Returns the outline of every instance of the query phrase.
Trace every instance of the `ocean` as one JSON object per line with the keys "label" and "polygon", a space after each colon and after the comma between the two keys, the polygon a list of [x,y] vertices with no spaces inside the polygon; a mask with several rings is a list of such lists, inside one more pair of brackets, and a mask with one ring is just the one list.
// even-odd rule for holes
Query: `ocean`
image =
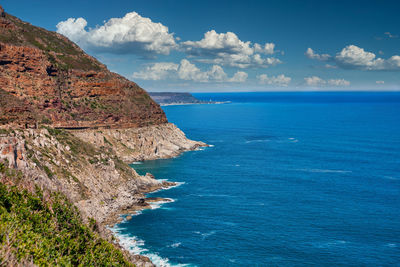
{"label": "ocean", "polygon": [[152,173],[158,178],[181,182],[180,186],[148,195],[171,198],[174,202],[154,205],[153,209],[144,211],[114,228],[125,246],[135,252],[148,256],[159,266],[400,266],[400,93],[348,93],[208,93],[194,94],[202,100],[232,101],[226,104],[171,106],[163,107],[168,119],[184,131],[189,138],[206,142],[213,146],[191,152],[187,152],[176,158],[143,162],[131,165],[141,174]]}

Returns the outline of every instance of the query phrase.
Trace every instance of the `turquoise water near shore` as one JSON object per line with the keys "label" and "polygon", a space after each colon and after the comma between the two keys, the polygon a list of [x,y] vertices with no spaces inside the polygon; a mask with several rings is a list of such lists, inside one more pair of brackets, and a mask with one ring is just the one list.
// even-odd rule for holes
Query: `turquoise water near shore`
{"label": "turquoise water near shore", "polygon": [[200,150],[185,153],[177,158],[144,162],[132,165],[141,174],[152,172],[157,178],[183,182],[181,186],[149,195],[172,198],[174,202],[159,205],[159,209],[147,210],[115,228],[125,245],[134,251],[147,255],[160,266],[183,264],[191,266],[400,266],[400,93],[222,93],[218,94],[194,94],[199,98],[206,100],[233,101],[229,104],[172,106],[163,107],[169,120],[183,130],[189,138],[203,141],[214,146]]}

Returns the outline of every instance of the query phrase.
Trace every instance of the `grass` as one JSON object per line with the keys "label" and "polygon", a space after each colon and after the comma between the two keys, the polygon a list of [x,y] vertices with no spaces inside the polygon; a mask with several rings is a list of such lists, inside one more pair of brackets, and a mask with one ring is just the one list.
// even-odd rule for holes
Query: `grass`
{"label": "grass", "polygon": [[54,136],[59,142],[70,147],[71,152],[75,155],[84,154],[92,157],[100,153],[99,152],[93,145],[92,145],[83,141],[64,130],[62,129],[57,129],[49,127],[45,127],[48,131],[50,135]]}

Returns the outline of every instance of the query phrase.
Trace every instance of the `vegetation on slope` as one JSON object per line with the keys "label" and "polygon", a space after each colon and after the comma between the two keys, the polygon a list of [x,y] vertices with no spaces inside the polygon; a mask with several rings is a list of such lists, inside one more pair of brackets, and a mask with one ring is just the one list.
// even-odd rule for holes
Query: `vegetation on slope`
{"label": "vegetation on slope", "polygon": [[[91,220],[89,225],[84,225],[77,209],[60,194],[54,193],[47,197],[38,189],[33,193],[15,186],[10,186],[0,183],[0,265],[14,266],[18,264],[27,265],[31,263],[41,266],[52,266],[56,265],[69,266],[131,266],[121,251],[112,244],[101,238],[96,231],[97,227],[95,221]],[[0,163],[0,172],[3,177],[17,177],[22,174],[14,170],[7,168],[5,164]]]}
{"label": "vegetation on slope", "polygon": [[36,47],[45,52],[51,62],[61,69],[101,70],[102,66],[100,63],[90,58],[79,48],[73,43],[66,38],[54,32],[51,32],[39,27],[34,26],[29,23],[20,20],[12,15],[6,14],[6,18],[15,25],[15,28],[1,30],[0,42],[17,45],[27,45]]}

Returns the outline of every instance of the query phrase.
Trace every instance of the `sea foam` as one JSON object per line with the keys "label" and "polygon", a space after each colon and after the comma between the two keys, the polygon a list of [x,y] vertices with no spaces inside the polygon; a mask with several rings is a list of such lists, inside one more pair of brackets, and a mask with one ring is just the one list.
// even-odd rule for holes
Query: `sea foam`
{"label": "sea foam", "polygon": [[[138,237],[131,235],[122,233],[123,230],[127,230],[119,225],[115,225],[114,227],[109,228],[113,233],[119,240],[119,244],[125,249],[131,252],[129,253],[142,255],[148,257],[157,267],[161,267],[190,266],[189,264],[174,264],[170,263],[169,259],[165,257],[165,258],[161,257],[158,253],[152,252],[145,248],[145,241],[138,238]],[[152,209],[156,209],[160,208],[163,204],[168,203],[174,202],[174,199],[168,198],[168,200],[149,203]],[[171,245],[171,247],[176,248],[182,244],[179,242]],[[141,214],[140,210],[135,215]],[[124,219],[123,223],[127,221]]]}
{"label": "sea foam", "polygon": [[115,226],[110,229],[119,240],[119,244],[125,249],[129,251],[130,253],[135,254],[139,254],[147,257],[158,267],[166,267],[185,266],[189,266],[189,264],[174,264],[170,262],[168,258],[162,258],[159,254],[149,251],[145,246],[145,242],[137,237],[126,234],[120,232],[126,228]]}
{"label": "sea foam", "polygon": [[175,202],[175,200],[171,198],[164,198],[167,200],[154,202],[149,202],[149,204],[151,207],[151,209],[156,209],[161,208],[162,205],[166,203],[170,203]]}

